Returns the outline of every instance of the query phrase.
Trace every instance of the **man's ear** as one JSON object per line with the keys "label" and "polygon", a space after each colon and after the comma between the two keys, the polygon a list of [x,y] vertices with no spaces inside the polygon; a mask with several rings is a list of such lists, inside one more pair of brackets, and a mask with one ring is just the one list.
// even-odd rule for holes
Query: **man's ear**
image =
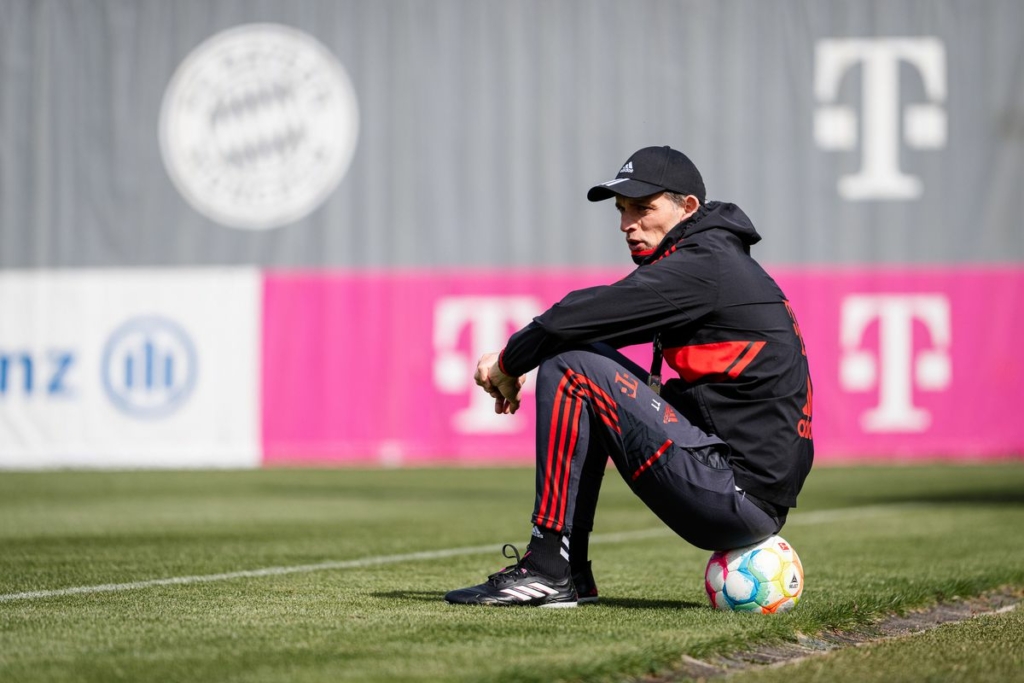
{"label": "man's ear", "polygon": [[681,203],[678,207],[680,211],[679,218],[680,222],[687,219],[695,213],[700,206],[700,200],[694,195],[686,195]]}

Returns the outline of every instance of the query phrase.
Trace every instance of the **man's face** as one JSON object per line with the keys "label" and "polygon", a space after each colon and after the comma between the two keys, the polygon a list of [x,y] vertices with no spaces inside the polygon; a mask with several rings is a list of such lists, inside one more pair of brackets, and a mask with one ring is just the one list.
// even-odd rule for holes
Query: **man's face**
{"label": "man's face", "polygon": [[632,198],[617,196],[615,200],[616,207],[620,214],[620,229],[625,235],[631,254],[635,256],[643,256],[653,252],[668,232],[685,218],[692,214],[694,209],[688,212],[686,203],[682,206],[678,205],[662,192],[654,195],[638,198]]}

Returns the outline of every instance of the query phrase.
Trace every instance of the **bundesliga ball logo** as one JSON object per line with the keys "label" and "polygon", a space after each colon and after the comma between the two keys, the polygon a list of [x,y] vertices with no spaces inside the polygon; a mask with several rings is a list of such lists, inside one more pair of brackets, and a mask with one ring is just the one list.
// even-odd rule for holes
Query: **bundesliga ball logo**
{"label": "bundesliga ball logo", "polygon": [[717,609],[761,613],[787,612],[796,605],[803,590],[804,578],[802,565],[795,551],[784,539],[778,536],[773,536],[760,543],[741,548],[713,553],[705,569],[705,586],[712,606]]}
{"label": "bundesliga ball logo", "polygon": [[243,25],[215,35],[193,50],[176,71],[165,93],[160,118],[160,148],[170,178],[184,198],[199,212],[221,224],[244,229],[268,229],[299,220],[317,208],[333,191],[343,177],[354,153],[358,131],[358,114],[355,93],[344,69],[326,48],[309,35],[290,27],[273,24]]}

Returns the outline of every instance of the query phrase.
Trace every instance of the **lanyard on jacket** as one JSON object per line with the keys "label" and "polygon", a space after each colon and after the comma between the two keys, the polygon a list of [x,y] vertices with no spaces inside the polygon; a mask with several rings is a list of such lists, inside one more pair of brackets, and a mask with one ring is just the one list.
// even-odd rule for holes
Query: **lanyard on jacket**
{"label": "lanyard on jacket", "polygon": [[648,385],[655,394],[660,394],[662,383],[661,378],[661,374],[663,358],[663,352],[660,331],[654,335],[653,344],[654,350],[651,369],[649,376]]}

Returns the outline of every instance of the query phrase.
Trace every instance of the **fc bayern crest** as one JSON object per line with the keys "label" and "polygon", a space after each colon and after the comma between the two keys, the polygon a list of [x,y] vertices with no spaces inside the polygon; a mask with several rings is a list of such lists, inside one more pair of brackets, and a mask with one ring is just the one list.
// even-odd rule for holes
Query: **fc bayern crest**
{"label": "fc bayern crest", "polygon": [[166,91],[160,117],[160,143],[165,166],[175,186],[192,207],[217,223],[243,229],[269,229],[297,221],[317,208],[334,191],[351,162],[358,136],[358,110],[355,92],[344,69],[329,50],[309,35],[288,26],[260,23],[239,26],[212,36],[189,54],[176,71]]}

